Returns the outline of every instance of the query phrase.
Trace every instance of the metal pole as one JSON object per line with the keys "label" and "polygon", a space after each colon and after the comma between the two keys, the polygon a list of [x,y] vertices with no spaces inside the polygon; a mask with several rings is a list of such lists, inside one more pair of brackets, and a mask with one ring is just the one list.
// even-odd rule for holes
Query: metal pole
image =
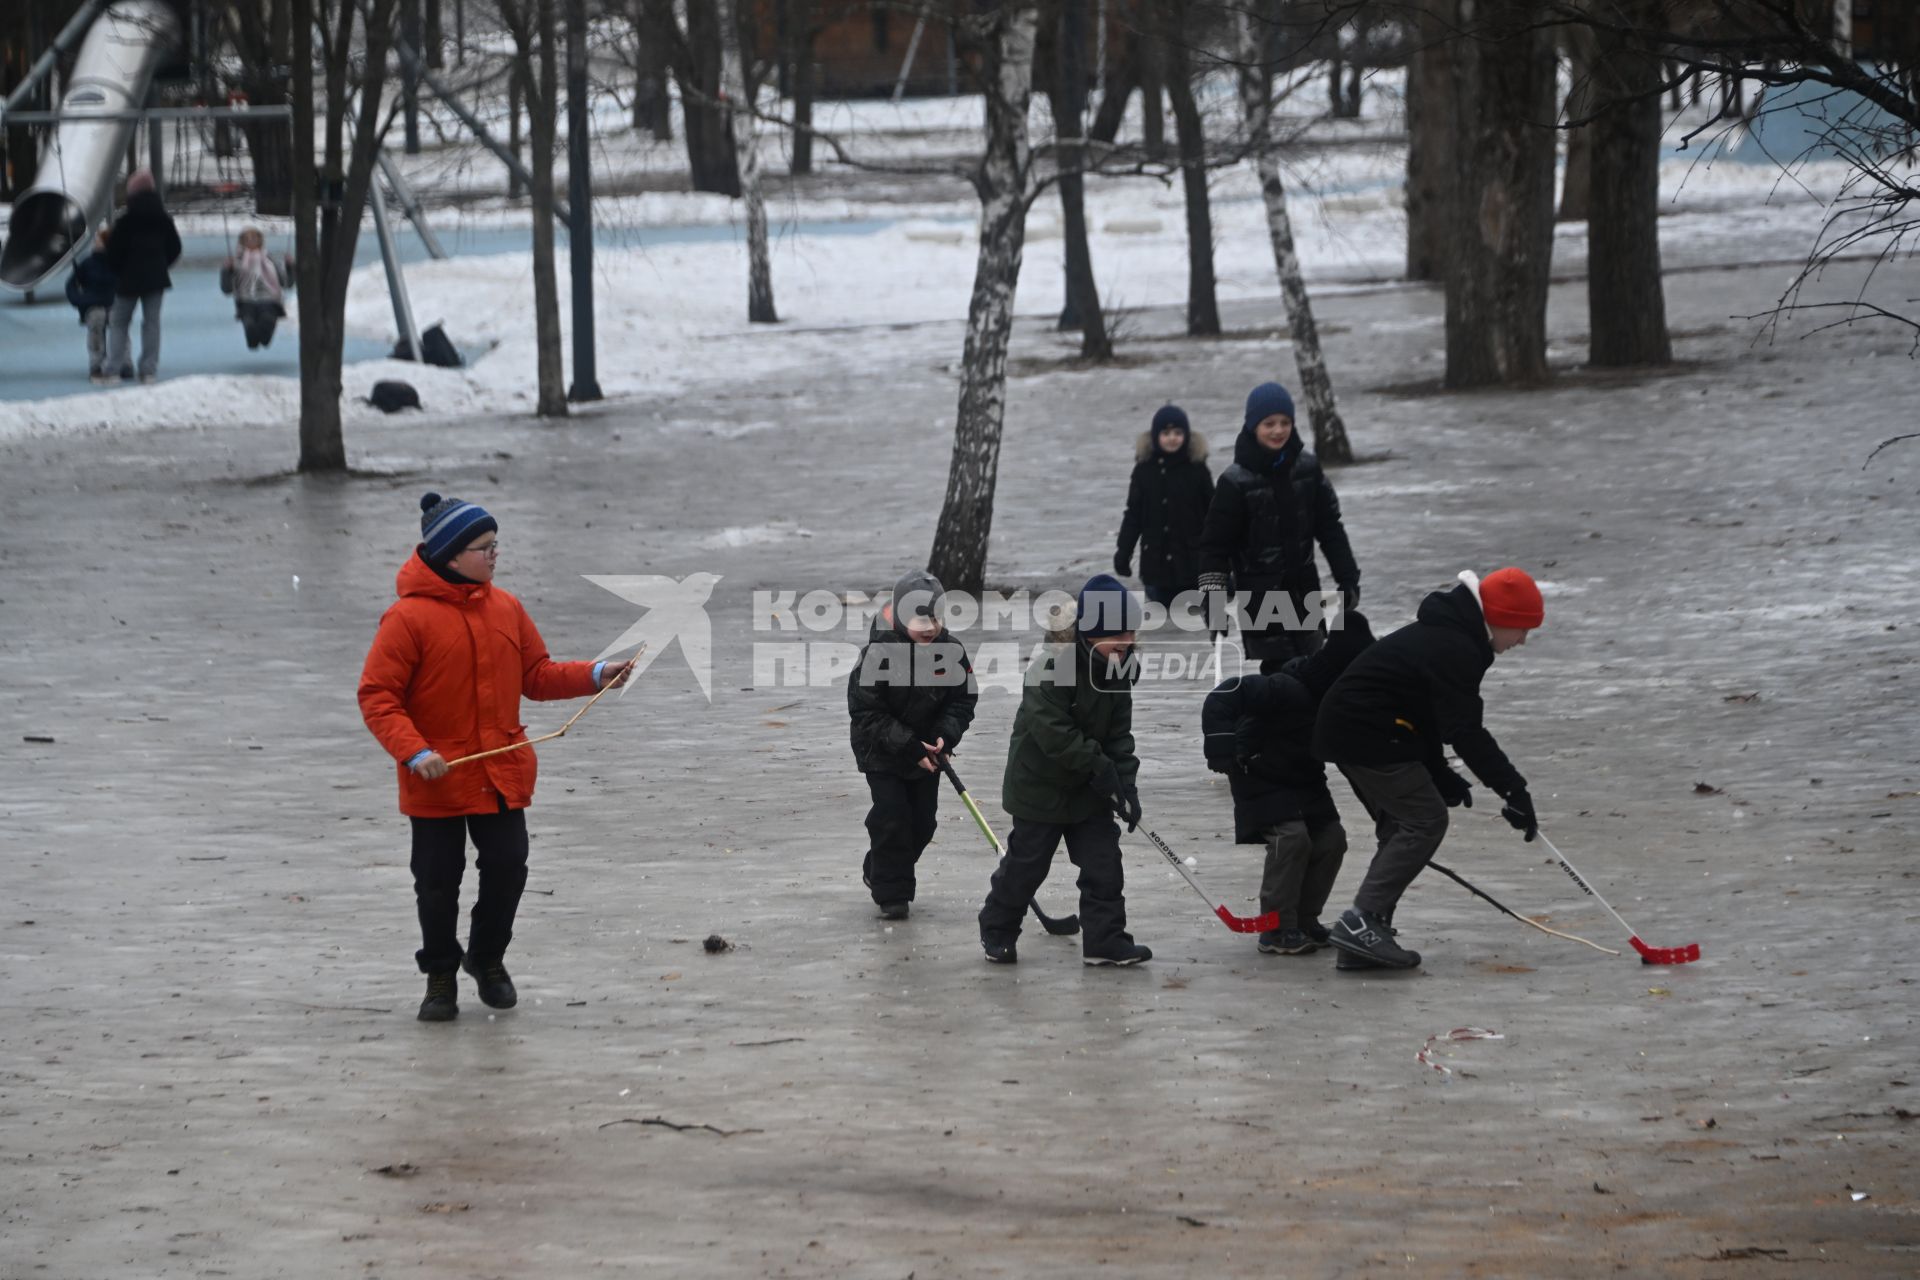
{"label": "metal pole", "polygon": [[401,205],[403,212],[414,227],[430,257],[436,260],[444,260],[449,256],[426,221],[423,208],[399,168],[391,159],[383,146],[376,154],[376,161]]}
{"label": "metal pole", "polygon": [[6,118],[5,125],[50,125],[64,123],[91,123],[199,120],[292,120],[291,105],[263,105],[248,107],[147,107],[112,111],[62,110],[16,112]]}
{"label": "metal pole", "polygon": [[588,31],[585,0],[568,0],[567,15],[568,30],[567,63],[569,202],[574,215],[568,227],[571,282],[573,380],[566,396],[570,402],[598,401],[603,395],[598,383],[595,353],[590,101],[588,97],[587,44]]}
{"label": "metal pole", "polygon": [[425,362],[419,334],[416,326],[400,265],[385,198],[378,180],[369,183],[369,196],[396,321],[402,339],[408,344],[411,359],[419,364]]}
{"label": "metal pole", "polygon": [[[533,180],[517,157],[494,137],[486,127],[434,73],[421,65],[418,54],[405,40],[398,40],[395,45],[396,52],[403,62],[416,67],[423,82],[461,121],[479,142],[501,160],[526,185],[531,186]],[[572,216],[569,207],[555,200],[555,217],[572,233]]]}
{"label": "metal pole", "polygon": [[923,6],[918,13],[894,88],[891,101],[896,104],[901,101],[927,20],[927,8]]}
{"label": "metal pole", "polygon": [[76,42],[95,18],[106,6],[107,0],[87,0],[61,30],[48,48],[34,63],[23,80],[11,91],[0,109],[0,118],[10,114],[16,106],[27,98],[51,71],[70,45]]}

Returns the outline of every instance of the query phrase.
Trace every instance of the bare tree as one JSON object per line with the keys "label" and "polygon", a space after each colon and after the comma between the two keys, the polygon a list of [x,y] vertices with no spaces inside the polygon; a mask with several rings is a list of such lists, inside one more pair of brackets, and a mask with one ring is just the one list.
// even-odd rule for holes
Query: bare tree
{"label": "bare tree", "polygon": [[[1113,359],[1113,348],[1093,271],[1085,207],[1083,122],[1086,104],[1084,49],[1086,41],[1086,0],[1061,0],[1043,13],[1049,39],[1038,40],[1039,59],[1052,65],[1046,80],[1059,156],[1058,186],[1062,204],[1066,299],[1057,327],[1062,330],[1082,332],[1081,357],[1102,362]],[[1050,50],[1055,56],[1049,60],[1043,55]]]}
{"label": "bare tree", "polygon": [[[286,105],[289,87],[286,70],[291,60],[292,21],[289,0],[233,0],[212,13],[219,35],[231,44],[236,55],[235,80],[251,105],[261,106]],[[241,122],[252,162],[256,212],[266,215],[290,215],[293,207],[293,145],[291,133],[280,121],[263,123]]]}
{"label": "bare tree", "polygon": [[[1582,130],[1592,135],[1587,160],[1591,170],[1590,211],[1588,219],[1588,290],[1591,363],[1600,366],[1663,365],[1672,361],[1672,347],[1666,323],[1658,229],[1661,93],[1665,79],[1662,63],[1645,41],[1617,31],[1604,31],[1595,38],[1590,63],[1597,114]],[[1666,0],[1607,0],[1624,17],[1643,21],[1656,17]]]}
{"label": "bare tree", "polygon": [[1237,13],[1240,58],[1239,83],[1247,145],[1259,176],[1274,256],[1289,323],[1299,377],[1312,428],[1315,449],[1323,463],[1353,462],[1353,453],[1319,343],[1317,328],[1296,252],[1286,194],[1272,137],[1272,91],[1267,20],[1244,11]]}
{"label": "bare tree", "polygon": [[[661,0],[643,0],[650,30],[656,34],[680,91],[692,189],[738,197],[741,193],[737,156],[722,83],[723,49],[719,0]],[[684,28],[676,16],[676,6],[685,13]]]}
{"label": "bare tree", "polygon": [[1195,32],[1185,0],[1158,0],[1157,17],[1170,28],[1163,46],[1167,50],[1166,85],[1174,118],[1187,228],[1189,278],[1187,300],[1187,332],[1193,336],[1213,336],[1222,333],[1217,297],[1205,127],[1193,90],[1193,68],[1188,49]]}
{"label": "bare tree", "polygon": [[514,70],[522,86],[528,114],[531,156],[529,192],[532,217],[532,258],[537,364],[536,415],[543,417],[568,417],[558,302],[554,226],[554,171],[560,79],[558,68],[557,0],[497,0],[502,20],[514,43]]}
{"label": "bare tree", "polygon": [[1565,173],[1556,218],[1559,223],[1585,222],[1590,218],[1593,171],[1591,155],[1594,142],[1594,130],[1588,120],[1594,109],[1594,73],[1595,43],[1591,29],[1574,26],[1559,31],[1559,39],[1566,56],[1569,73],[1569,88],[1565,105],[1567,143]]}
{"label": "bare tree", "polygon": [[722,84],[726,99],[726,118],[735,158],[740,193],[746,205],[749,259],[748,318],[752,323],[776,323],[778,319],[772,288],[767,220],[761,187],[753,91],[745,72],[733,0],[716,0],[722,51]]}
{"label": "bare tree", "polygon": [[[294,173],[315,177],[293,183],[301,382],[299,469],[303,472],[344,472],[346,461],[340,413],[347,287],[375,160],[393,116],[381,112],[397,18],[397,0],[291,0]],[[322,80],[316,88],[316,65]]]}
{"label": "bare tree", "polygon": [[1405,102],[1408,148],[1405,196],[1408,233],[1407,279],[1417,281],[1442,281],[1448,255],[1455,182],[1452,57],[1454,32],[1452,22],[1453,0],[1421,0],[1411,16],[1415,27],[1415,47],[1408,62]]}

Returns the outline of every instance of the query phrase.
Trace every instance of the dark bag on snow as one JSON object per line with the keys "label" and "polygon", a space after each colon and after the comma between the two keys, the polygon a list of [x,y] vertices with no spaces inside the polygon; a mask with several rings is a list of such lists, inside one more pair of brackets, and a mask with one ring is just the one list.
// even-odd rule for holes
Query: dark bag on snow
{"label": "dark bag on snow", "polygon": [[[421,333],[421,343],[424,363],[438,367],[453,368],[462,366],[462,359],[446,334],[441,324],[437,323]],[[395,359],[410,360],[414,359],[409,341],[403,336],[395,346],[392,355]]]}
{"label": "dark bag on snow", "polygon": [[420,409],[421,405],[416,389],[406,382],[394,380],[382,380],[374,385],[367,401],[388,415],[407,408]]}

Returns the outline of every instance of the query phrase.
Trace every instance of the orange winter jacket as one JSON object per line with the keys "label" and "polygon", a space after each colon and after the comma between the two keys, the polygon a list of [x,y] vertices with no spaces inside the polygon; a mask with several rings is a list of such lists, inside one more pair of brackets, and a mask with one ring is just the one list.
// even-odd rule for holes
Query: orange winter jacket
{"label": "orange winter jacket", "polygon": [[536,627],[516,596],[496,586],[449,583],[415,552],[396,575],[397,601],[382,617],[359,682],[358,699],[367,726],[397,763],[400,811],[413,817],[443,817],[497,812],[503,799],[510,810],[526,807],[532,799],[538,765],[531,747],[453,768],[445,777],[431,782],[415,775],[405,763],[422,750],[432,749],[448,760],[525,740],[520,699],[560,700],[594,693],[592,662],[553,662]]}

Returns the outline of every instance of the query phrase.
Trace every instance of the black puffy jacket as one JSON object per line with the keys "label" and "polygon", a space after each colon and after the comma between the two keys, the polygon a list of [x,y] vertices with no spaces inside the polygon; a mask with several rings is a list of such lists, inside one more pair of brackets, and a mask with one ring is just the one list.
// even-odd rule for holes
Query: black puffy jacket
{"label": "black puffy jacket", "polygon": [[1234,464],[1223,473],[1216,487],[1200,541],[1199,571],[1229,574],[1238,590],[1261,591],[1284,589],[1297,595],[1319,590],[1321,585],[1313,554],[1316,541],[1324,553],[1336,585],[1346,591],[1358,586],[1360,573],[1343,525],[1335,491],[1297,430],[1277,455],[1260,444],[1251,431],[1244,431],[1235,439]]}
{"label": "black puffy jacket", "polygon": [[1526,784],[1484,725],[1480,684],[1495,655],[1475,590],[1464,582],[1448,590],[1430,593],[1420,605],[1415,622],[1379,640],[1350,664],[1321,703],[1314,734],[1314,751],[1322,760],[1373,767],[1424,761],[1433,771],[1444,767],[1444,746],[1450,743],[1468,768],[1488,787],[1503,797]]}
{"label": "black puffy jacket", "polygon": [[858,664],[848,680],[851,746],[860,771],[913,778],[926,776],[917,763],[926,755],[920,744],[944,740],[947,751],[956,747],[973,719],[978,688],[965,646],[945,630],[927,645],[919,645],[894,625],[889,608],[876,618]]}
{"label": "black puffy jacket", "polygon": [[1356,611],[1345,614],[1341,628],[1330,633],[1328,643],[1315,654],[1290,661],[1277,673],[1226,680],[1209,694],[1202,704],[1203,747],[1210,766],[1227,773],[1233,798],[1237,843],[1263,843],[1271,827],[1300,820],[1315,828],[1339,820],[1322,762],[1313,749],[1317,711],[1330,686],[1374,642],[1366,619]]}
{"label": "black puffy jacket", "polygon": [[92,253],[75,264],[65,290],[67,299],[80,313],[81,323],[85,324],[85,314],[88,309],[112,307],[117,283],[103,253]]}
{"label": "black puffy jacket", "polygon": [[1196,588],[1199,569],[1199,542],[1213,494],[1213,479],[1206,464],[1207,444],[1203,435],[1189,431],[1184,448],[1173,455],[1159,450],[1151,432],[1139,436],[1125,513],[1119,531],[1117,551],[1121,560],[1131,560],[1137,542],[1140,552],[1139,577],[1144,585],[1180,592]]}
{"label": "black puffy jacket", "polygon": [[108,264],[115,272],[117,293],[122,297],[142,296],[172,288],[169,269],[181,256],[182,244],[174,223],[157,192],[143,191],[130,197],[124,214],[114,223],[105,253]]}

